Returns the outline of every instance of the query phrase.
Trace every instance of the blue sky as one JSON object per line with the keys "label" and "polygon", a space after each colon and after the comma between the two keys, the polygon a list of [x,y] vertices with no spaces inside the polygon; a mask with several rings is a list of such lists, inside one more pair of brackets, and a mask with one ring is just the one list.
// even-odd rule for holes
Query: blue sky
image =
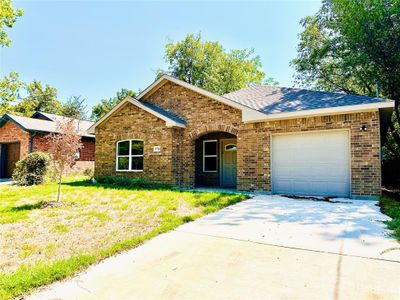
{"label": "blue sky", "polygon": [[293,86],[293,70],[289,65],[290,60],[296,56],[297,36],[301,29],[299,21],[302,17],[315,13],[321,4],[321,0],[295,1],[259,1],[255,2],[227,1],[103,1],[60,1],[56,0],[44,1],[30,0],[26,1],[14,1],[14,6],[24,10],[24,14],[9,32],[12,43],[10,47],[1,49],[0,71],[2,76],[13,70],[19,72],[22,80],[29,82],[35,79],[57,88],[60,101],[72,95],[81,95],[88,100],[88,109],[102,98],[112,97],[119,88],[143,89],[154,80],[154,69],[166,67],[163,60],[165,42],[169,39],[176,41],[181,39],[188,33],[196,33],[201,31],[205,39],[219,42],[227,49],[254,48],[256,54],[260,55],[265,73],[279,81],[281,86]]}

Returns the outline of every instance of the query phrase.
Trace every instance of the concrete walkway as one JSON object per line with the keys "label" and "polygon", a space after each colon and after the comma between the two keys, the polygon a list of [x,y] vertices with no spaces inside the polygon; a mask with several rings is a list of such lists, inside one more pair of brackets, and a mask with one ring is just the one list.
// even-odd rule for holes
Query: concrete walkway
{"label": "concrete walkway", "polygon": [[8,178],[0,178],[0,185],[6,185],[11,184],[13,183],[12,179]]}
{"label": "concrete walkway", "polygon": [[381,255],[382,250],[400,246],[395,240],[389,238],[381,221],[386,219],[374,202],[341,200],[346,203],[331,203],[289,199],[277,196],[259,196],[184,225],[171,232],[157,237],[137,248],[106,260],[76,277],[53,285],[28,299],[400,299],[400,251],[392,251]]}

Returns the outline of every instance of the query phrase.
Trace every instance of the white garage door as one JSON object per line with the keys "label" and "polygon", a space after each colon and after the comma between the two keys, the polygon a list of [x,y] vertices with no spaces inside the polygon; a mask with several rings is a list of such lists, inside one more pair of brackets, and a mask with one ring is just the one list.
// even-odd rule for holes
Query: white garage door
{"label": "white garage door", "polygon": [[348,131],[326,131],[324,132],[287,134],[283,135],[274,135],[272,138],[272,192],[279,194],[308,195],[335,196],[350,196],[350,164],[349,135]]}

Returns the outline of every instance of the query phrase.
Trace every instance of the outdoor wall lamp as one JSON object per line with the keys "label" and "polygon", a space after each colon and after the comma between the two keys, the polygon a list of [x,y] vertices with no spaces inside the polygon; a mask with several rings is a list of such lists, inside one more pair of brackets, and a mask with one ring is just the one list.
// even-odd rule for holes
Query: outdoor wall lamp
{"label": "outdoor wall lamp", "polygon": [[360,131],[367,131],[367,126],[365,125],[361,125],[360,127]]}

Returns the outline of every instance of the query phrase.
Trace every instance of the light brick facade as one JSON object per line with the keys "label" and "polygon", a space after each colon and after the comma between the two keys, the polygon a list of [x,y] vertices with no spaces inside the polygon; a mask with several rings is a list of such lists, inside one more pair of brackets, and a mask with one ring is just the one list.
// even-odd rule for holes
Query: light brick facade
{"label": "light brick facade", "polygon": [[[206,134],[219,132],[232,134],[237,137],[237,186],[239,190],[271,191],[271,168],[270,156],[271,136],[276,133],[297,132],[344,129],[349,130],[351,139],[351,183],[353,195],[380,196],[381,179],[380,156],[379,115],[378,111],[315,117],[306,117],[297,119],[252,123],[242,123],[241,118],[241,111],[176,84],[169,81],[145,99],[187,121],[186,128],[168,128],[164,121],[128,102],[103,122],[96,127],[96,159],[95,176],[114,175],[146,178],[159,182],[191,188],[205,174],[198,174],[198,162],[199,156],[196,150],[196,141]],[[116,142],[124,139],[144,139],[144,172],[115,172]],[[153,153],[153,146],[161,146],[161,153]],[[368,131],[359,131],[362,125],[367,125]]]}

